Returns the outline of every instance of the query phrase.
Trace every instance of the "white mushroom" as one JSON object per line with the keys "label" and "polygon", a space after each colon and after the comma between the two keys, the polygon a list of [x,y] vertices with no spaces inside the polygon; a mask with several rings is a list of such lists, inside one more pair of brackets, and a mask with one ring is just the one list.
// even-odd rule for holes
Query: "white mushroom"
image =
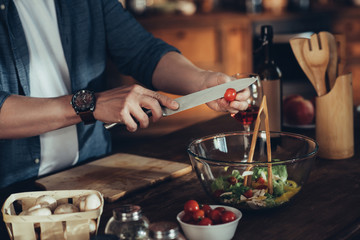
{"label": "white mushroom", "polygon": [[19,215],[24,216],[24,215],[31,216],[48,216],[52,214],[51,210],[50,209],[46,207],[41,207],[40,205],[36,205],[31,208],[20,213]]}
{"label": "white mushroom", "polygon": [[67,203],[66,204],[62,204],[57,207],[54,212],[54,214],[65,214],[70,213],[79,212],[79,209],[75,206],[73,204]]}
{"label": "white mushroom", "polygon": [[85,204],[85,202],[87,195],[83,195],[85,196],[81,196],[80,199],[79,197],[75,203],[75,207],[76,206],[78,207],[80,211],[84,211],[82,210],[82,206],[86,205]]}
{"label": "white mushroom", "polygon": [[33,206],[28,209],[27,211],[30,211],[44,207],[48,207],[47,206],[39,204],[37,204]]}
{"label": "white mushroom", "polygon": [[42,206],[46,206],[50,208],[53,212],[57,206],[57,201],[54,197],[47,195],[43,195],[39,197],[36,200],[35,204],[41,204]]}
{"label": "white mushroom", "polygon": [[89,231],[91,235],[95,234],[97,229],[97,224],[95,220],[93,219],[91,219],[89,223]]}
{"label": "white mushroom", "polygon": [[94,193],[86,196],[80,197],[78,201],[78,206],[81,212],[82,211],[89,211],[97,209],[101,206],[101,201],[98,195]]}

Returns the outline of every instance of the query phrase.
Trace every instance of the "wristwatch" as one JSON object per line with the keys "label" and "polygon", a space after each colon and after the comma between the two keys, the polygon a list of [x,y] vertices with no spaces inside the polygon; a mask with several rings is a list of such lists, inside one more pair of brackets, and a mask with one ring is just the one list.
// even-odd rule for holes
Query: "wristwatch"
{"label": "wristwatch", "polygon": [[71,102],[71,106],[72,105],[77,115],[79,115],[82,120],[85,124],[91,124],[95,122],[96,120],[94,117],[93,113],[95,109],[96,101],[95,95],[93,91],[83,89],[78,91],[73,95]]}

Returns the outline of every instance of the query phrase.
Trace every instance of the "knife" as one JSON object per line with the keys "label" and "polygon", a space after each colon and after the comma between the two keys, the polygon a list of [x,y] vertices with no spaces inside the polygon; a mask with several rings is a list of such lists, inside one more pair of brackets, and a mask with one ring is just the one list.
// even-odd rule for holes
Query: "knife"
{"label": "knife", "polygon": [[[179,108],[176,110],[172,110],[162,106],[163,117],[172,115],[173,114],[201,105],[223,97],[225,93],[228,88],[234,88],[237,92],[242,90],[249,86],[257,80],[257,76],[255,74],[253,77],[243,78],[228,82],[209,88],[196,92],[174,99],[179,104]],[[105,123],[104,126],[107,129],[109,129],[120,123]],[[151,110],[144,109],[145,113],[150,117],[152,115]]]}

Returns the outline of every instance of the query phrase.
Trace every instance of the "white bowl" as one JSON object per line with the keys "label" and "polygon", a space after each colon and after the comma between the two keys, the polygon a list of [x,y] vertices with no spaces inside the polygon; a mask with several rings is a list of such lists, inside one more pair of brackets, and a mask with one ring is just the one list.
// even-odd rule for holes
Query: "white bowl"
{"label": "white bowl", "polygon": [[211,208],[214,209],[217,207],[223,207],[227,210],[234,212],[236,216],[236,218],[234,221],[227,223],[208,226],[204,226],[185,223],[181,219],[185,213],[182,210],[177,216],[177,221],[179,222],[182,229],[186,237],[190,240],[228,240],[232,239],[234,235],[238,225],[239,221],[242,217],[242,213],[237,209],[232,207],[220,205],[210,205]]}

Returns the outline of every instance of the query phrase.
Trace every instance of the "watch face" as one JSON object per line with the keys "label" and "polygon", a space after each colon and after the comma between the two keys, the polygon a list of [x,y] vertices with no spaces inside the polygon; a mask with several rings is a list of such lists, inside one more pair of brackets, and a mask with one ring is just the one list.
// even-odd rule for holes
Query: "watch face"
{"label": "watch face", "polygon": [[77,111],[81,112],[86,111],[93,110],[94,104],[94,97],[91,91],[83,90],[76,93],[73,98],[73,104],[75,107]]}

